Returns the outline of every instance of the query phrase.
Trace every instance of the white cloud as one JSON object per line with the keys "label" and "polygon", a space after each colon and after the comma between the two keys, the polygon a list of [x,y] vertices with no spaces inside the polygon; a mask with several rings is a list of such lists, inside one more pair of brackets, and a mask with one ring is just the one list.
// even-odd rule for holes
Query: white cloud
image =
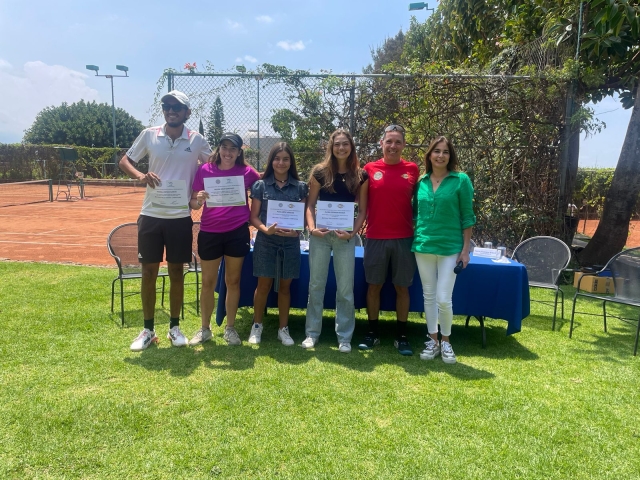
{"label": "white cloud", "polygon": [[288,41],[279,41],[276,45],[287,51],[300,51],[305,49],[305,45],[304,44],[301,40],[296,42],[292,42],[287,40]]}
{"label": "white cloud", "polygon": [[273,18],[267,15],[259,15],[261,16],[257,16],[256,19],[258,22],[268,24],[273,22]]}
{"label": "white cloud", "polygon": [[48,65],[40,61],[33,61],[24,64],[22,71],[14,70],[10,72],[0,70],[0,84],[4,88],[3,107],[0,111],[0,141],[7,142],[17,142],[21,140],[24,130],[31,126],[37,114],[46,107],[59,105],[63,102],[72,103],[81,100],[90,101],[99,100],[98,91],[86,85],[87,75],[60,65]]}
{"label": "white cloud", "polygon": [[245,62],[256,63],[257,61],[258,60],[254,57],[249,55],[245,55],[244,57],[236,57],[235,62],[237,64],[241,64]]}
{"label": "white cloud", "polygon": [[11,69],[12,67],[12,65],[7,61],[1,58],[0,59],[0,68]]}
{"label": "white cloud", "polygon": [[227,26],[230,30],[238,32],[244,32],[245,30],[242,24],[238,22],[230,20],[231,19],[226,19]]}

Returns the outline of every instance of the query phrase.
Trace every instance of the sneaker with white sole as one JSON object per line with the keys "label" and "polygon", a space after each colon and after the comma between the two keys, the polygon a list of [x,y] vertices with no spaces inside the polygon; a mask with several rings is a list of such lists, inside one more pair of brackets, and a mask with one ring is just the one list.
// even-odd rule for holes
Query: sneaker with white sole
{"label": "sneaker with white sole", "polygon": [[410,345],[406,336],[401,336],[394,341],[394,345],[398,350],[399,353],[404,356],[409,356],[413,355],[413,351]]}
{"label": "sneaker with white sole", "polygon": [[349,343],[344,342],[339,344],[339,349],[338,347],[339,352],[344,353],[350,353],[351,351],[351,347],[350,343]]}
{"label": "sneaker with white sole", "polygon": [[223,336],[224,340],[228,343],[226,344],[236,346],[242,344],[242,342],[237,332],[234,327],[226,327],[225,332]]}
{"label": "sneaker with white sole", "polygon": [[251,332],[247,342],[250,344],[260,344],[261,340],[261,336],[263,331],[263,327],[262,323],[254,323],[252,329],[251,327]]}
{"label": "sneaker with white sole", "polygon": [[193,337],[189,342],[189,346],[195,346],[203,343],[208,341],[212,339],[212,333],[210,328],[201,327],[194,335]]}
{"label": "sneaker with white sole", "polygon": [[283,345],[288,346],[294,345],[294,342],[289,333],[288,326],[286,326],[278,330],[277,338],[281,341]]}
{"label": "sneaker with white sole", "polygon": [[178,347],[186,346],[188,343],[187,339],[181,331],[178,325],[176,325],[169,330],[167,337],[171,342],[173,346]]}
{"label": "sneaker with white sole", "polygon": [[314,348],[318,341],[318,340],[313,338],[309,336],[305,338],[305,339],[301,344],[302,348],[308,349],[313,348]]}
{"label": "sneaker with white sole", "polygon": [[425,360],[432,360],[436,358],[441,352],[441,348],[438,342],[432,338],[428,338],[430,339],[425,343],[425,348],[420,354],[420,359]]}
{"label": "sneaker with white sole", "polygon": [[136,338],[133,342],[130,347],[131,351],[140,351],[144,350],[153,343],[158,344],[159,340],[154,331],[145,328],[141,332]]}
{"label": "sneaker with white sole", "polygon": [[380,341],[376,334],[372,333],[374,332],[369,332],[364,338],[362,342],[357,346],[361,350],[370,350],[374,348],[372,347],[379,345]]}
{"label": "sneaker with white sole", "polygon": [[456,356],[454,352],[450,343],[442,340],[441,345],[441,353],[442,359],[444,363],[451,364],[455,364],[457,361]]}

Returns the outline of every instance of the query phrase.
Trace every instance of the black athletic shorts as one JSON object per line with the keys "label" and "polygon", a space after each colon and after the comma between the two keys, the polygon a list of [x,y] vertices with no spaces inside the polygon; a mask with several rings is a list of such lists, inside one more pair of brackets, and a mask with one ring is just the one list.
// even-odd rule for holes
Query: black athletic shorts
{"label": "black athletic shorts", "polygon": [[141,263],[159,263],[163,261],[163,253],[166,247],[166,261],[170,263],[188,263],[192,261],[192,237],[193,221],[190,216],[176,219],[164,219],[140,215],[137,222],[138,226],[138,258]]}
{"label": "black athletic shorts", "polygon": [[248,223],[246,223],[229,232],[217,233],[207,232],[200,230],[198,237],[198,254],[201,259],[206,261],[218,259],[224,255],[231,257],[244,257],[250,252],[250,235]]}

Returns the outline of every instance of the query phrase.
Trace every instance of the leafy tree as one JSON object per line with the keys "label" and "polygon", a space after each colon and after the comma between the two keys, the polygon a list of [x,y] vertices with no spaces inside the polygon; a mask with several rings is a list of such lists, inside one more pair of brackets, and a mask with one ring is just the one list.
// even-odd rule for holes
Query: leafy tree
{"label": "leafy tree", "polygon": [[218,143],[224,132],[225,125],[224,108],[219,96],[217,96],[213,105],[211,108],[210,115],[207,123],[206,138],[213,149]]}
{"label": "leafy tree", "polygon": [[[47,107],[37,114],[35,121],[30,128],[26,130],[23,139],[23,143],[39,144],[56,144],[94,147],[113,147],[112,107],[106,103],[86,102],[82,100],[70,105],[64,102],[58,107]],[[130,146],[145,126],[121,108],[116,108],[116,129],[117,145],[122,146]]]}
{"label": "leafy tree", "polygon": [[626,109],[635,105],[614,178],[606,200],[600,227],[580,257],[581,262],[587,264],[602,263],[622,249],[626,241],[630,219],[640,187],[640,115],[638,103],[640,67],[640,9],[638,0],[442,0],[433,15],[423,24],[418,24],[414,18],[406,35],[403,54],[395,61],[401,65],[439,65],[444,68],[464,67],[497,73],[514,73],[534,62],[534,58],[519,58],[515,46],[539,38],[552,38],[559,49],[558,56],[564,63],[561,68],[572,78],[569,96],[577,101],[578,108],[567,102],[567,120],[563,140],[565,164],[561,165],[560,173],[564,194],[559,203],[561,208],[572,195],[578,168],[579,130],[594,127],[590,112],[580,105],[591,100],[596,102],[617,92]]}
{"label": "leafy tree", "polygon": [[577,73],[578,87],[587,97],[595,102],[617,92],[625,109],[634,106],[612,182],[604,203],[603,216],[593,237],[579,257],[581,264],[602,264],[623,248],[627,239],[631,216],[640,190],[640,7],[639,1],[627,0],[589,0],[582,3],[563,1],[547,11],[548,33],[555,36],[558,42],[577,42],[580,29],[579,69]]}
{"label": "leafy tree", "polygon": [[372,47],[371,54],[373,60],[373,64],[371,64],[364,69],[364,73],[384,73],[384,66],[400,60],[403,51],[405,40],[405,36],[401,29],[396,36],[387,38],[382,46],[378,47],[374,50]]}

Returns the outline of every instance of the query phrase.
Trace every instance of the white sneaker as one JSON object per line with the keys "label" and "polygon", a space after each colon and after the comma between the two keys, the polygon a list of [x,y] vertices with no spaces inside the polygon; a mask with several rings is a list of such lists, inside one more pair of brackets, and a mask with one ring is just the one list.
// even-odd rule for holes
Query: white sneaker
{"label": "white sneaker", "polygon": [[351,347],[350,343],[340,343],[338,348],[339,352],[344,353],[350,353],[351,351]]}
{"label": "white sneaker", "polygon": [[226,327],[225,332],[223,336],[224,340],[226,341],[228,345],[233,345],[235,346],[243,344],[237,332],[234,327]]}
{"label": "white sneaker", "polygon": [[289,333],[288,326],[287,326],[280,329],[278,331],[277,338],[281,341],[283,345],[287,346],[291,346],[295,344]]}
{"label": "white sneaker", "polygon": [[188,340],[180,330],[179,326],[177,325],[170,329],[167,335],[167,338],[170,339],[173,346],[178,347],[186,346],[188,344]]}
{"label": "white sneaker", "polygon": [[260,344],[261,340],[261,336],[263,331],[263,324],[261,323],[254,323],[252,328],[251,329],[251,333],[249,337],[248,342],[250,344]]}
{"label": "white sneaker", "polygon": [[313,338],[309,336],[305,338],[305,339],[301,344],[302,348],[308,349],[313,348],[314,348],[318,341],[318,340]]}
{"label": "white sneaker", "polygon": [[198,331],[189,342],[189,346],[195,346],[203,343],[212,339],[212,333],[210,328],[201,327]]}
{"label": "white sneaker", "polygon": [[438,342],[432,339],[434,338],[430,338],[425,344],[425,348],[420,354],[420,359],[425,360],[432,360],[436,357],[441,354],[441,348]]}
{"label": "white sneaker", "polygon": [[131,351],[141,351],[147,348],[150,344],[154,343],[158,344],[159,340],[155,333],[155,332],[145,328],[141,332],[136,338],[133,342],[130,347]]}
{"label": "white sneaker", "polygon": [[441,345],[441,356],[444,363],[451,364],[455,364],[457,361],[456,356],[454,352],[450,343],[442,340]]}

